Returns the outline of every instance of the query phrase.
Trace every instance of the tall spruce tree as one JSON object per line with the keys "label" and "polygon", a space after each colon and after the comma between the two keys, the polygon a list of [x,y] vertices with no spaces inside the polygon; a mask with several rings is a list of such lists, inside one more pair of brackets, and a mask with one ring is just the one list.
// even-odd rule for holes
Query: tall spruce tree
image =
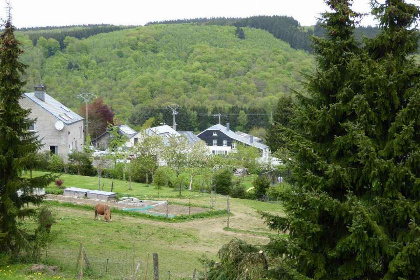
{"label": "tall spruce tree", "polygon": [[420,66],[409,56],[417,50],[418,31],[413,28],[419,17],[419,8],[400,0],[386,0],[384,4],[374,3],[373,12],[380,21],[381,32],[376,38],[366,39],[363,46],[357,45],[353,33],[357,14],[351,10],[351,0],[330,0],[326,2],[333,12],[323,14],[323,25],[326,31],[325,38],[314,38],[314,47],[318,68],[308,82],[309,97],[299,96],[295,130],[284,128],[288,153],[284,160],[293,172],[294,188],[281,195],[287,212],[285,217],[265,215],[270,227],[289,233],[287,238],[273,238],[267,248],[271,256],[280,260],[270,272],[273,279],[420,279],[420,168]]}
{"label": "tall spruce tree", "polygon": [[[40,147],[40,143],[33,132],[28,132],[29,128],[35,121],[28,118],[29,110],[22,109],[19,103],[22,93],[22,88],[24,84],[20,79],[25,67],[19,60],[19,56],[22,52],[19,47],[19,42],[15,39],[14,30],[9,17],[4,29],[0,35],[0,247],[3,252],[17,257],[22,249],[30,249],[34,235],[22,229],[19,225],[17,219],[26,217],[35,214],[35,207],[24,207],[30,203],[39,205],[44,197],[31,195],[33,188],[47,186],[52,179],[49,175],[29,179],[21,176],[22,171],[29,168],[35,160],[35,154]],[[18,190],[23,191],[22,195],[18,196]]]}

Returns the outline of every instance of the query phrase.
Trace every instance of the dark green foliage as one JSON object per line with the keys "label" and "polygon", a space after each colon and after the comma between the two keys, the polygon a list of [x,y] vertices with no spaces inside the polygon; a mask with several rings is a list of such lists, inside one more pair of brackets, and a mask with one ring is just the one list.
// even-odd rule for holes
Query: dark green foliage
{"label": "dark green foliage", "polygon": [[219,250],[218,255],[220,259],[220,263],[217,263],[212,260],[206,259],[202,259],[201,261],[205,266],[209,268],[207,279],[212,280],[223,280],[250,279],[261,279],[267,267],[267,263],[265,256],[259,248],[255,246],[238,239],[233,239]]}
{"label": "dark green foliage", "polygon": [[233,186],[231,192],[231,197],[235,198],[239,198],[243,199],[246,198],[246,187],[243,185],[238,181]]}
{"label": "dark green foliage", "polygon": [[293,129],[293,123],[295,111],[295,104],[293,100],[290,96],[283,96],[279,98],[276,109],[273,115],[273,122],[269,128],[267,132],[266,140],[266,144],[270,147],[271,152],[275,152],[279,149],[283,147],[285,143],[285,133],[284,129]]}
{"label": "dark green foliage", "polygon": [[216,193],[224,195],[230,195],[233,183],[232,182],[232,171],[228,169],[224,169],[215,174],[215,175],[213,179],[213,185],[214,183]]}
{"label": "dark green foliage", "polygon": [[51,243],[56,235],[51,232],[52,226],[56,222],[50,208],[44,206],[44,207],[40,208],[35,217],[37,228],[35,231],[35,238],[32,247],[31,257],[31,261],[38,262],[42,254],[41,250],[47,247],[49,243]]}
{"label": "dark green foliage", "polygon": [[420,69],[411,56],[417,49],[419,34],[412,26],[419,18],[419,8],[399,0],[389,0],[382,4],[375,3],[373,12],[380,18],[381,32],[377,37],[365,40],[363,45],[359,45],[354,36],[354,21],[357,15],[352,11],[348,0],[326,1],[331,9],[331,13],[325,13],[323,23],[326,33],[325,38],[314,38],[314,47],[319,69],[309,78],[308,85],[309,96],[300,95],[296,115],[296,125],[293,130],[284,128],[287,152],[283,160],[291,170],[293,187],[279,194],[285,206],[287,217],[264,215],[271,228],[289,233],[287,238],[274,238],[267,247],[272,257],[282,259],[271,271],[271,277],[277,279],[386,279],[390,280],[420,279],[420,229],[419,225],[420,177]]}
{"label": "dark green foliage", "polygon": [[245,39],[245,34],[242,28],[238,27],[237,28],[235,32],[235,33],[238,37],[240,39]]}
{"label": "dark green foliage", "polygon": [[292,48],[305,50],[307,51],[311,51],[311,45],[310,38],[313,34],[313,30],[305,30],[301,28],[299,22],[294,19],[294,18],[286,16],[255,16],[253,17],[245,18],[238,21],[234,25],[238,27],[251,27],[266,30],[272,34],[277,38],[284,41],[288,42]]}
{"label": "dark green foliage", "polygon": [[[28,119],[29,111],[21,108],[19,102],[24,84],[20,78],[26,66],[18,60],[22,52],[19,47],[19,42],[15,39],[13,26],[7,21],[3,30],[0,35],[0,247],[3,252],[17,258],[23,249],[29,254],[35,235],[21,228],[17,219],[33,216],[37,208],[24,207],[30,203],[38,206],[44,197],[32,195],[32,189],[47,186],[52,180],[50,175],[33,178],[23,178],[21,174],[23,170],[27,170],[32,168],[36,159],[35,154],[41,146],[34,133],[27,130],[35,121]],[[17,190],[23,191],[22,195],[18,196]]]}
{"label": "dark green foliage", "polygon": [[70,165],[74,165],[77,171],[77,175],[91,176],[95,175],[96,171],[93,166],[92,163],[91,154],[89,153],[83,152],[73,151],[68,157],[70,163],[69,168],[70,170]]}
{"label": "dark green foliage", "polygon": [[255,189],[255,194],[258,199],[259,199],[263,198],[266,194],[270,186],[270,180],[265,176],[259,176],[254,180],[253,185]]}
{"label": "dark green foliage", "polygon": [[27,34],[32,41],[35,46],[40,38],[48,39],[52,39],[56,40],[59,44],[61,50],[65,48],[65,37],[71,37],[79,39],[87,38],[98,34],[112,32],[117,30],[121,30],[128,27],[105,25],[86,25],[84,26],[77,26],[55,27],[46,27],[26,28],[22,28],[17,30],[21,32],[26,35]]}
{"label": "dark green foliage", "polygon": [[52,155],[51,155],[48,161],[48,165],[47,170],[53,172],[57,173],[64,172],[65,170],[65,165],[63,161],[58,155],[54,154]]}

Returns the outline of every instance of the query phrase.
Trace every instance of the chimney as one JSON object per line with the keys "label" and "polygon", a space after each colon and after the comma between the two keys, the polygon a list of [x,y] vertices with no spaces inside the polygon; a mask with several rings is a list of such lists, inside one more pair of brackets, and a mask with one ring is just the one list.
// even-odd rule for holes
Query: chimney
{"label": "chimney", "polygon": [[230,129],[230,123],[226,123],[226,128],[228,132]]}
{"label": "chimney", "polygon": [[251,134],[249,139],[251,144],[253,143],[253,136]]}
{"label": "chimney", "polygon": [[35,87],[35,96],[39,99],[45,102],[45,96],[46,90],[46,86],[40,84],[36,86]]}

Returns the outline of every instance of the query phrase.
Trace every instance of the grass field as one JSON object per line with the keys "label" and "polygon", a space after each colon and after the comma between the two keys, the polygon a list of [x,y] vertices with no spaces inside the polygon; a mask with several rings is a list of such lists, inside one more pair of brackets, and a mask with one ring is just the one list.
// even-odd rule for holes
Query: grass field
{"label": "grass field", "polygon": [[[91,271],[85,271],[84,279],[122,279],[131,277],[134,267],[140,262],[139,279],[144,279],[147,272],[147,279],[153,279],[152,253],[157,253],[159,257],[159,268],[161,279],[168,279],[169,271],[172,279],[191,278],[194,268],[200,273],[204,273],[204,268],[199,259],[204,257],[216,259],[218,250],[233,238],[239,238],[254,244],[266,244],[269,240],[268,236],[276,233],[268,230],[257,211],[268,211],[281,214],[282,210],[281,205],[256,201],[236,199],[230,198],[231,213],[229,230],[226,228],[228,215],[198,219],[175,223],[170,223],[163,221],[157,221],[126,215],[122,213],[113,213],[112,222],[107,223],[102,220],[93,220],[93,210],[73,207],[67,207],[57,204],[49,204],[57,222],[52,226],[52,231],[56,236],[55,240],[48,248],[46,257],[44,252],[42,263],[56,265],[61,268],[59,274],[50,277],[44,274],[23,274],[21,267],[12,267],[14,279],[55,279],[59,276],[63,279],[73,279],[77,275],[76,264],[81,242],[83,243],[88,259],[92,267]],[[155,187],[143,184],[133,183],[133,190],[128,190],[128,186],[124,181],[115,180],[114,191],[142,198],[161,198],[170,202],[184,204],[190,201],[195,205],[210,206],[210,195],[195,192],[185,191],[182,198],[177,197],[177,191],[170,188],[164,188],[158,191]],[[93,189],[97,189],[97,178],[63,174],[61,178],[66,186],[72,186]],[[219,210],[226,209],[227,197],[215,195],[214,200],[214,209]],[[102,179],[106,185],[109,181]],[[18,278],[22,276],[33,278]]]}

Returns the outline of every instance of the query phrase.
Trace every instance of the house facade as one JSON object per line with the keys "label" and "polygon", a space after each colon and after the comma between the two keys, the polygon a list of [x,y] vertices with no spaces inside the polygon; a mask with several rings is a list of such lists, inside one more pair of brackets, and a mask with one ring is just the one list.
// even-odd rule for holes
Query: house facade
{"label": "house facade", "polygon": [[[101,150],[105,150],[108,149],[111,137],[110,132],[106,131],[100,135],[96,138],[92,140],[92,145]],[[137,133],[136,131],[127,125],[118,125],[118,133],[123,136],[124,136],[128,139],[126,144],[125,145],[126,148],[130,148],[132,147],[131,140]]]}
{"label": "house facade", "polygon": [[201,140],[205,141],[207,145],[213,154],[221,154],[226,155],[235,150],[238,143],[257,148],[261,153],[261,158],[264,160],[268,160],[270,153],[269,147],[262,143],[255,141],[252,135],[243,136],[244,134],[236,133],[230,129],[229,122],[225,126],[218,124],[210,127],[197,135]]}
{"label": "house facade", "polygon": [[49,151],[53,154],[59,155],[66,162],[68,154],[74,151],[82,151],[84,143],[84,139],[83,118],[47,94],[45,86],[37,85],[33,93],[24,93],[19,101],[22,108],[31,110],[29,118],[36,120],[30,130],[35,131],[42,144],[40,152]]}

